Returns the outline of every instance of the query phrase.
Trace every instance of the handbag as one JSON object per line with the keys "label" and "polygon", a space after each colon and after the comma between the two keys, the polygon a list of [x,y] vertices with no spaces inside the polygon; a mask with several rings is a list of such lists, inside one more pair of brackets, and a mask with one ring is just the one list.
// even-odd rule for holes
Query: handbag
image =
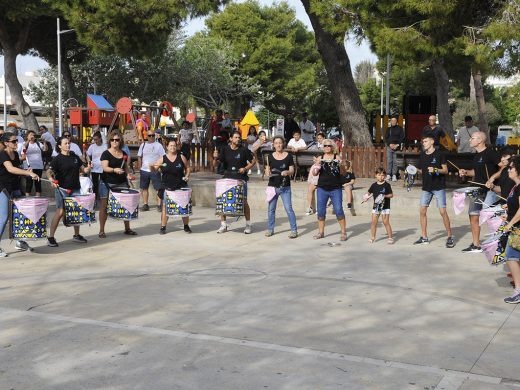
{"label": "handbag", "polygon": [[520,251],[520,229],[513,228],[509,234],[508,243],[509,246],[513,249]]}

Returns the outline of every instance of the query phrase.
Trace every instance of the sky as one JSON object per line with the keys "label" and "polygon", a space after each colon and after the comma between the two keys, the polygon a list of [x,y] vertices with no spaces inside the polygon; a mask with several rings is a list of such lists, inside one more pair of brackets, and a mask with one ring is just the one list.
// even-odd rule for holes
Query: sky
{"label": "sky", "polygon": [[[347,44],[347,52],[351,62],[351,66],[353,70],[357,63],[367,59],[374,63],[377,61],[377,57],[371,52],[367,42],[363,42],[359,45],[352,41],[348,41]],[[19,56],[17,60],[17,72],[22,75],[26,72],[35,71],[47,67],[47,63],[39,58],[30,56]],[[309,29],[312,30],[310,21],[300,0],[287,0],[288,4],[295,8],[297,18],[306,24]],[[186,23],[185,30],[188,35],[192,35],[196,32],[201,30],[205,27],[203,18],[197,18]],[[276,1],[270,0],[259,0],[260,3],[264,5],[271,5]],[[3,75],[4,71],[3,66],[3,57],[0,56],[0,75]],[[239,3],[244,0],[238,0]]]}

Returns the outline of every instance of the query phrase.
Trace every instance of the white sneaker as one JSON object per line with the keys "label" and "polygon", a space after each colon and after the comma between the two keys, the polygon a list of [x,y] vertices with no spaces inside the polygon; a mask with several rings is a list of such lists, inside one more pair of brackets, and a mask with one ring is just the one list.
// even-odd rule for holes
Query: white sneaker
{"label": "white sneaker", "polygon": [[33,248],[28,245],[25,241],[17,241],[15,246],[16,250],[23,251],[33,251]]}
{"label": "white sneaker", "polygon": [[227,225],[221,225],[219,229],[217,231],[218,234],[221,234],[227,232]]}
{"label": "white sneaker", "polygon": [[250,234],[252,233],[252,229],[251,225],[246,225],[244,232],[246,234]]}
{"label": "white sneaker", "polygon": [[312,215],[314,212],[315,211],[311,208],[308,208],[305,214],[307,216]]}
{"label": "white sneaker", "polygon": [[389,181],[391,178],[390,174],[389,176],[388,174],[385,179],[387,181]]}
{"label": "white sneaker", "polygon": [[397,180],[396,175],[393,175],[392,178],[392,182],[396,182]]}
{"label": "white sneaker", "polygon": [[8,257],[8,255],[4,250],[0,248],[0,257]]}
{"label": "white sneaker", "polygon": [[261,171],[259,170],[257,170],[257,175],[260,175],[261,173]]}
{"label": "white sneaker", "polygon": [[248,170],[248,175],[251,175],[252,171],[250,170],[252,169]]}

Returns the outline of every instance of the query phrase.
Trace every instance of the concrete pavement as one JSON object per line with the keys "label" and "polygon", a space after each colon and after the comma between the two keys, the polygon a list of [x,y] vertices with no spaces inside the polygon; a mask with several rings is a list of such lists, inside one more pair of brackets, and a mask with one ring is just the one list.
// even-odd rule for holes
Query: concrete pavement
{"label": "concrete pavement", "polygon": [[[382,225],[378,230],[378,241],[369,245],[369,219],[365,216],[347,217],[348,240],[338,246],[340,229],[330,216],[324,240],[312,240],[316,218],[298,215],[300,238],[288,240],[289,226],[280,203],[275,237],[264,238],[266,211],[253,210],[253,235],[243,235],[244,219],[232,224],[232,231],[221,236],[214,233],[219,225],[212,208],[195,207],[191,224],[194,234],[184,234],[180,220],[170,220],[165,236],[159,236],[159,212],[144,212],[132,227],[140,234],[135,237],[123,236],[121,222],[108,221],[106,240],[97,238],[97,225],[81,228],[89,243],[85,245],[71,242],[72,230],[61,226],[56,236],[60,247],[52,249],[37,241],[35,253],[14,253],[0,262],[0,389],[443,389],[505,389],[520,386],[518,338],[520,317],[516,308],[501,301],[511,290],[503,268],[491,268],[482,254],[461,254],[470,238],[464,217],[453,222],[457,245],[453,250],[444,247],[445,237],[437,211],[431,209],[429,229],[432,244],[418,247],[411,244],[418,236],[417,218],[391,217],[397,240],[394,245],[387,245]],[[12,252],[15,246],[2,241],[3,248]]]}

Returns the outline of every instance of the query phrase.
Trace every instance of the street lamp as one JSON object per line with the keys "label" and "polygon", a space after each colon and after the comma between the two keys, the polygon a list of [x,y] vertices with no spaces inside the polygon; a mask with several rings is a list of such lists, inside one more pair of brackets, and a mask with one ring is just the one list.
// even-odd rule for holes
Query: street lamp
{"label": "street lamp", "polygon": [[59,126],[59,134],[61,137],[63,124],[62,121],[62,100],[61,77],[61,34],[69,33],[74,31],[73,29],[65,30],[60,30],[60,20],[61,19],[57,18],[57,54],[58,76],[58,104],[59,122],[58,120]]}

